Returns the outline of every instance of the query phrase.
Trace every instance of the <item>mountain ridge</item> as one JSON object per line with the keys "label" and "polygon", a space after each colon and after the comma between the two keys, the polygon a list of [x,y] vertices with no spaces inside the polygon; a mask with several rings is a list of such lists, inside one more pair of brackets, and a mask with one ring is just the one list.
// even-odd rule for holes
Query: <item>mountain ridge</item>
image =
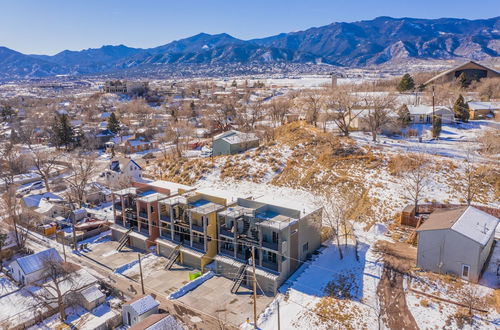
{"label": "mountain ridge", "polygon": [[4,47],[0,47],[0,78],[9,79],[53,76],[59,74],[102,74],[133,68],[140,69],[147,66],[190,65],[258,64],[271,65],[279,63],[324,64],[351,67],[361,67],[414,59],[433,60],[463,59],[482,60],[500,56],[500,16],[491,18],[474,20],[455,18],[424,19],[418,18],[394,18],[386,16],[381,16],[371,20],[364,20],[353,22],[336,22],[326,25],[288,33],[281,33],[267,37],[245,40],[237,38],[226,33],[214,34],[201,33],[152,48],[135,48],[124,45],[108,45],[76,51],[65,50],[54,55],[26,55]]}

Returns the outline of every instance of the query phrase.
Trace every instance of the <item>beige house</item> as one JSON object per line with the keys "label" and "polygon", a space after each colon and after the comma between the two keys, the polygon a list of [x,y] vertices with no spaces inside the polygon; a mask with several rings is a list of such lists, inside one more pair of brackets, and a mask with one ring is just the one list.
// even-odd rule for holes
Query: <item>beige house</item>
{"label": "beige house", "polygon": [[470,116],[470,120],[481,119],[494,118],[496,113],[500,112],[500,102],[484,102],[473,101],[469,102],[468,101]]}
{"label": "beige house", "polygon": [[416,106],[408,105],[408,109],[410,113],[410,119],[412,124],[431,124],[432,120],[433,114],[441,118],[442,124],[449,124],[454,122],[454,115],[453,111],[449,108],[444,106],[435,106],[433,111],[433,106],[420,105]]}

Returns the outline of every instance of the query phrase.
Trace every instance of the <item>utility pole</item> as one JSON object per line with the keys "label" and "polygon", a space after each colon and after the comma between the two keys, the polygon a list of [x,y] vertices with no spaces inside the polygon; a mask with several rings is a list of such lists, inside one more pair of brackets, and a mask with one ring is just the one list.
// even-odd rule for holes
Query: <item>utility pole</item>
{"label": "utility pole", "polygon": [[145,294],[143,278],[142,268],[141,259],[140,253],[138,253],[139,268],[140,272],[141,284],[142,294]]}
{"label": "utility pole", "polygon": [[432,124],[434,128],[435,114],[435,85],[432,85]]}
{"label": "utility pole", "polygon": [[256,288],[255,261],[255,248],[256,247],[252,246],[252,258],[253,278],[253,302],[254,322],[254,329],[257,329],[257,317],[256,298]]}
{"label": "utility pole", "polygon": [[280,330],[280,310],[279,301],[277,301],[277,310],[278,326],[278,330]]}

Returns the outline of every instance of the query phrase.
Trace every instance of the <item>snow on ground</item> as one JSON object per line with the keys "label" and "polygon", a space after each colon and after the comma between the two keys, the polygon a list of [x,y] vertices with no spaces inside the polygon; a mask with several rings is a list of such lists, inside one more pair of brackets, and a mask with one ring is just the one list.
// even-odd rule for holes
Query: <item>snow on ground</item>
{"label": "snow on ground", "polygon": [[[437,328],[442,329],[445,325],[445,323],[449,315],[452,315],[457,312],[457,307],[451,304],[440,304],[429,299],[418,295],[410,291],[406,291],[406,300],[408,308],[411,312],[416,322],[420,328],[425,329]],[[426,306],[421,303],[421,301],[427,301],[428,305]]]}
{"label": "snow on ground", "polygon": [[[386,148],[390,148],[394,151],[415,152],[420,152],[459,159],[465,159],[467,156],[468,149],[477,150],[477,143],[473,143],[484,130],[492,127],[499,129],[500,123],[484,120],[476,120],[472,122],[459,124],[443,124],[440,138],[435,140],[431,138],[432,125],[428,124],[417,124],[411,125],[408,129],[417,131],[422,137],[422,142],[416,137],[403,138],[398,136],[392,137],[381,135],[378,136],[378,142],[373,144],[371,134],[362,132],[354,132],[350,135],[361,145],[377,145]],[[475,157],[482,158],[476,152]]]}
{"label": "snow on ground", "polygon": [[210,271],[201,276],[189,282],[180,288],[169,295],[168,299],[177,299],[183,296],[188,293],[188,292],[193,290],[211,278],[215,275],[214,272]]}
{"label": "snow on ground", "polygon": [[0,297],[4,296],[13,292],[19,289],[19,287],[8,278],[2,274],[0,272]]}
{"label": "snow on ground", "polygon": [[[98,306],[90,312],[83,308],[77,305],[75,306],[66,308],[67,317],[66,324],[69,324],[73,327],[80,329],[94,329],[98,328],[113,318],[119,316],[120,312],[111,308],[107,302]],[[37,329],[46,330],[55,329],[64,325],[59,318],[61,314],[57,313],[45,319],[41,322],[27,329],[30,330],[39,330]]]}
{"label": "snow on ground", "polygon": [[[146,278],[159,269],[163,269],[165,265],[165,258],[158,255],[154,253],[151,253],[140,259],[143,272],[143,277]],[[131,277],[138,275],[140,272],[138,261],[137,259],[131,263],[123,266],[130,266],[119,273]],[[118,269],[114,271],[118,273]]]}
{"label": "snow on ground", "polygon": [[[338,275],[351,275],[355,284],[351,292],[353,298],[349,301],[343,301],[349,306],[354,306],[361,311],[354,323],[360,326],[365,323],[369,328],[376,328],[376,315],[374,311],[376,304],[376,289],[381,275],[383,264],[379,262],[371,249],[373,244],[385,231],[382,225],[368,232],[359,232],[359,243],[358,248],[359,262],[355,257],[354,246],[350,245],[346,248],[342,247],[344,258],[340,259],[337,247],[331,242],[326,243],[326,247],[320,250],[319,254],[310,261],[305,263],[280,287],[279,292],[275,299],[260,316],[258,322],[259,327],[263,329],[276,329],[278,324],[277,317],[277,302],[280,306],[280,326],[285,329],[300,328],[309,328],[313,325],[318,328],[329,328],[331,324],[323,324],[314,311],[316,305],[324,295],[325,286]],[[242,324],[243,329],[250,326],[247,324]]]}
{"label": "snow on ground", "polygon": [[[132,272],[135,267],[137,266],[137,270],[139,266],[138,263],[139,263],[138,259],[136,259],[119,267],[114,270],[114,273],[127,275],[126,273],[127,271]],[[155,254],[151,253],[141,258],[141,265],[143,261],[147,263],[149,258],[153,258]]]}
{"label": "snow on ground", "polygon": [[80,246],[84,244],[87,244],[87,248],[85,252],[89,251],[87,250],[92,250],[92,247],[101,243],[103,243],[111,240],[111,230],[107,230],[95,236],[91,237],[88,238],[77,243]]}
{"label": "snow on ground", "polygon": [[[500,246],[500,240],[496,240],[495,245],[490,258],[488,265],[479,281],[479,284],[493,289],[500,288]],[[500,228],[500,224],[497,228]]]}

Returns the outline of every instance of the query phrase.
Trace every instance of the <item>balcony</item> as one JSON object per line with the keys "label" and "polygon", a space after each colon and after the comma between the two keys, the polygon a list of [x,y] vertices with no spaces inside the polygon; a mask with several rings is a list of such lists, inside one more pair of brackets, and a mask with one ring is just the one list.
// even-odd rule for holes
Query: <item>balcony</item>
{"label": "balcony", "polygon": [[165,222],[169,222],[169,223],[171,222],[171,218],[168,216],[160,214],[160,220]]}
{"label": "balcony", "polygon": [[221,226],[220,229],[220,235],[222,235],[227,237],[234,238],[234,233],[229,230],[230,229],[224,226]]}
{"label": "balcony", "polygon": [[141,228],[140,232],[144,234],[149,235],[149,228],[147,227],[141,226]]}
{"label": "balcony", "polygon": [[264,267],[273,271],[278,272],[278,264],[276,262],[272,262],[267,260],[262,260],[262,267]]}
{"label": "balcony", "polygon": [[203,226],[199,226],[194,224],[191,225],[192,230],[203,233],[204,231]]}
{"label": "balcony", "polygon": [[202,251],[204,251],[204,243],[198,242],[193,242],[192,245],[192,247]]}
{"label": "balcony", "polygon": [[234,252],[233,250],[229,250],[221,247],[220,250],[220,254],[226,255],[234,258]]}
{"label": "balcony", "polygon": [[272,242],[262,241],[262,246],[265,248],[270,249],[276,251],[278,251],[278,243],[276,242]]}

